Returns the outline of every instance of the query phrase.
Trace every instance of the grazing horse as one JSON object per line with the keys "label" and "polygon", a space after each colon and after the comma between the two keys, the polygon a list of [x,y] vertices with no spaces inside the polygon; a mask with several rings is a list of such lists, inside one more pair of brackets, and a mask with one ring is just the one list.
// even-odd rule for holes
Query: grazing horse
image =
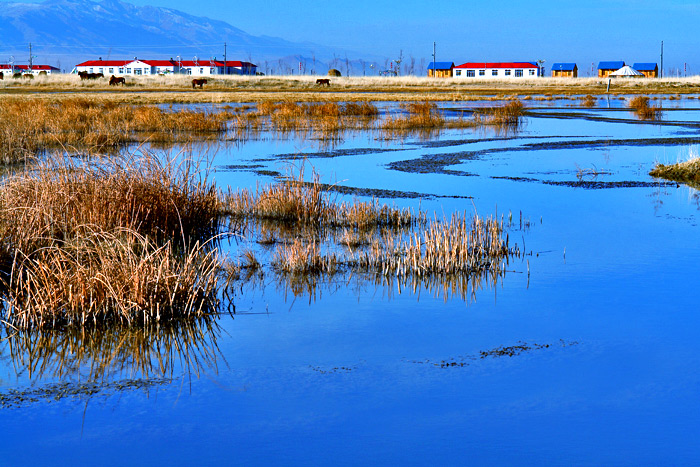
{"label": "grazing horse", "polygon": [[113,75],[112,75],[109,81],[109,85],[118,85],[120,84],[125,85],[125,78],[123,77],[116,77]]}
{"label": "grazing horse", "polygon": [[81,80],[88,80],[102,78],[104,77],[103,73],[90,73],[83,71],[77,73],[80,76]]}
{"label": "grazing horse", "polygon": [[22,78],[22,73],[18,72],[16,73],[14,73],[12,77],[14,78],[12,79],[17,79]]}
{"label": "grazing horse", "polygon": [[196,78],[192,80],[192,87],[194,90],[197,85],[200,87],[201,90],[203,87],[203,85],[207,83],[207,79],[196,79]]}
{"label": "grazing horse", "polygon": [[22,75],[22,78],[27,79],[34,79],[34,75],[30,73],[27,73]]}
{"label": "grazing horse", "polygon": [[329,87],[330,87],[330,79],[322,79],[320,78],[316,80],[316,85],[325,85]]}
{"label": "grazing horse", "polygon": [[0,72],[0,80],[3,80],[4,78],[4,73],[2,72]]}

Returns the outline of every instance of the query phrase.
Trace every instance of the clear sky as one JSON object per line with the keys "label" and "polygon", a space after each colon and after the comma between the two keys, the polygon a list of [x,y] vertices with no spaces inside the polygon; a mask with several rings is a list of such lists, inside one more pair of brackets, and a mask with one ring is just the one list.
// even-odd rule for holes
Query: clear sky
{"label": "clear sky", "polygon": [[224,0],[127,0],[134,4],[170,7],[194,15],[223,20],[251,34],[275,36],[294,41],[307,41],[396,59],[401,49],[404,56],[431,61],[433,41],[437,42],[437,60],[461,63],[468,61],[546,60],[546,66],[554,62],[577,62],[582,76],[601,60],[623,60],[630,64],[634,62],[659,62],[660,44],[664,41],[664,64],[666,69],[677,68],[682,72],[686,62],[689,73],[700,74],[700,37],[697,32],[700,21],[700,1],[672,0],[542,0],[538,1],[472,0],[403,0],[399,1],[371,0],[324,1],[314,0],[262,0],[254,1]]}

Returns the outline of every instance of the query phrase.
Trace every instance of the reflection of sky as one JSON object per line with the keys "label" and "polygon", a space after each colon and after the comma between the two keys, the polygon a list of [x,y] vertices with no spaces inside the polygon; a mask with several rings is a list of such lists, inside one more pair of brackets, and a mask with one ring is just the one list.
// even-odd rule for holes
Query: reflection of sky
{"label": "reflection of sky", "polygon": [[[327,158],[308,158],[324,180],[354,187],[406,190],[440,196],[471,196],[475,199],[433,198],[420,201],[421,207],[440,216],[456,211],[505,214],[518,223],[520,212],[532,223],[527,231],[511,230],[512,240],[534,254],[512,263],[502,283],[477,291],[475,302],[435,298],[427,291],[402,293],[356,281],[337,282],[314,298],[285,296],[272,283],[264,290],[236,290],[237,317],[221,319],[219,369],[148,392],[133,391],[84,403],[65,401],[0,412],[1,425],[14,427],[5,436],[10,464],[22,460],[29,445],[40,438],[43,448],[30,450],[36,463],[98,455],[115,463],[170,460],[179,463],[230,461],[242,464],[283,463],[396,464],[528,463],[585,464],[692,463],[699,455],[696,441],[700,424],[697,292],[698,238],[698,200],[692,188],[671,186],[589,189],[543,184],[542,180],[577,181],[577,168],[595,168],[606,171],[595,180],[654,182],[647,174],[655,162],[688,157],[691,146],[618,146],[486,153],[448,168],[474,175],[404,173],[386,168],[389,163],[431,154],[518,147],[532,142],[599,139],[676,137],[677,126],[528,118],[521,138],[432,148],[417,140],[389,145],[402,151]],[[213,166],[257,164],[282,172],[286,162],[274,155],[319,151],[311,142],[260,140],[217,152]],[[246,171],[218,170],[215,177],[220,185],[250,186],[273,179]],[[552,345],[511,357],[478,359],[479,352],[521,342]],[[387,144],[361,135],[340,143],[339,148],[387,148]],[[445,131],[441,141],[484,137],[475,130]],[[462,358],[469,366],[439,369],[431,363]],[[417,199],[386,200],[397,205],[418,207]],[[4,367],[2,385],[12,386],[11,369]],[[532,181],[497,179],[493,176],[524,177]]]}

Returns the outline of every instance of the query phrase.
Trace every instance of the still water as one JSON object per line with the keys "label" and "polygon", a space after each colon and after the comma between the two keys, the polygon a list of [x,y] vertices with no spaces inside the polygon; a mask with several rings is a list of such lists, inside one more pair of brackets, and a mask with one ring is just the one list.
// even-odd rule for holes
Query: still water
{"label": "still water", "polygon": [[[325,281],[310,292],[297,293],[266,275],[233,291],[236,313],[189,328],[145,333],[118,331],[108,335],[3,335],[0,349],[0,419],[5,447],[1,464],[238,464],[242,465],[473,464],[599,465],[700,463],[700,325],[698,265],[700,261],[699,194],[691,188],[654,179],[647,174],[656,162],[669,163],[699,155],[700,101],[673,100],[660,123],[640,122],[618,102],[599,99],[595,108],[582,110],[573,100],[526,103],[529,112],[520,129],[506,133],[483,129],[460,129],[390,141],[358,131],[334,142],[262,134],[252,140],[209,147],[218,186],[254,187],[303,164],[312,165],[325,182],[349,188],[338,200],[366,199],[373,194],[392,206],[420,208],[440,218],[456,211],[512,217],[511,239],[533,254],[511,263],[505,277],[473,285],[466,294],[445,292],[440,286],[401,287],[348,276]],[[444,103],[446,115],[460,115],[479,103]],[[243,237],[222,245],[233,257],[248,240]],[[385,103],[384,111],[396,111],[396,104]]]}

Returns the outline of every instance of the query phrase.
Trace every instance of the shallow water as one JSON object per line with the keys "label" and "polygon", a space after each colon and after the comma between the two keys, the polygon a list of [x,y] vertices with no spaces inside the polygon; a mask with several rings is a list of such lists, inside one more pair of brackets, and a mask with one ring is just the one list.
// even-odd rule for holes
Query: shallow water
{"label": "shallow water", "polygon": [[[265,137],[239,144],[221,145],[213,159],[217,184],[243,188],[274,181],[273,172],[284,174],[290,165],[311,164],[326,182],[359,190],[339,197],[366,199],[367,190],[396,190],[401,195],[384,202],[426,210],[440,217],[456,211],[512,217],[511,238],[533,254],[512,262],[503,278],[479,283],[464,296],[432,287],[402,288],[371,283],[356,277],[336,278],[298,296],[267,275],[257,284],[235,290],[236,315],[219,318],[217,328],[176,344],[146,336],[124,336],[123,359],[89,370],[97,355],[111,355],[108,344],[92,341],[93,356],[66,364],[77,348],[43,350],[12,338],[0,342],[0,394],[23,390],[25,397],[0,406],[8,464],[102,463],[368,464],[692,464],[700,459],[696,440],[700,432],[700,351],[697,276],[700,259],[699,194],[686,186],[655,180],[647,174],[657,161],[667,163],[698,154],[698,100],[685,100],[687,107],[664,113],[664,124],[641,122],[621,107],[608,110],[601,99],[594,110],[529,102],[529,113],[521,129],[506,135],[487,130],[449,130],[432,137],[386,142],[369,133],[352,134],[329,147],[317,141]],[[174,360],[146,369],[136,363],[147,347],[154,357],[171,351]],[[447,109],[469,109],[473,103],[449,103]],[[223,245],[234,255],[244,239]],[[97,389],[81,386],[99,374]],[[72,383],[68,390],[48,386],[59,381]],[[48,388],[46,397],[29,392]]]}

